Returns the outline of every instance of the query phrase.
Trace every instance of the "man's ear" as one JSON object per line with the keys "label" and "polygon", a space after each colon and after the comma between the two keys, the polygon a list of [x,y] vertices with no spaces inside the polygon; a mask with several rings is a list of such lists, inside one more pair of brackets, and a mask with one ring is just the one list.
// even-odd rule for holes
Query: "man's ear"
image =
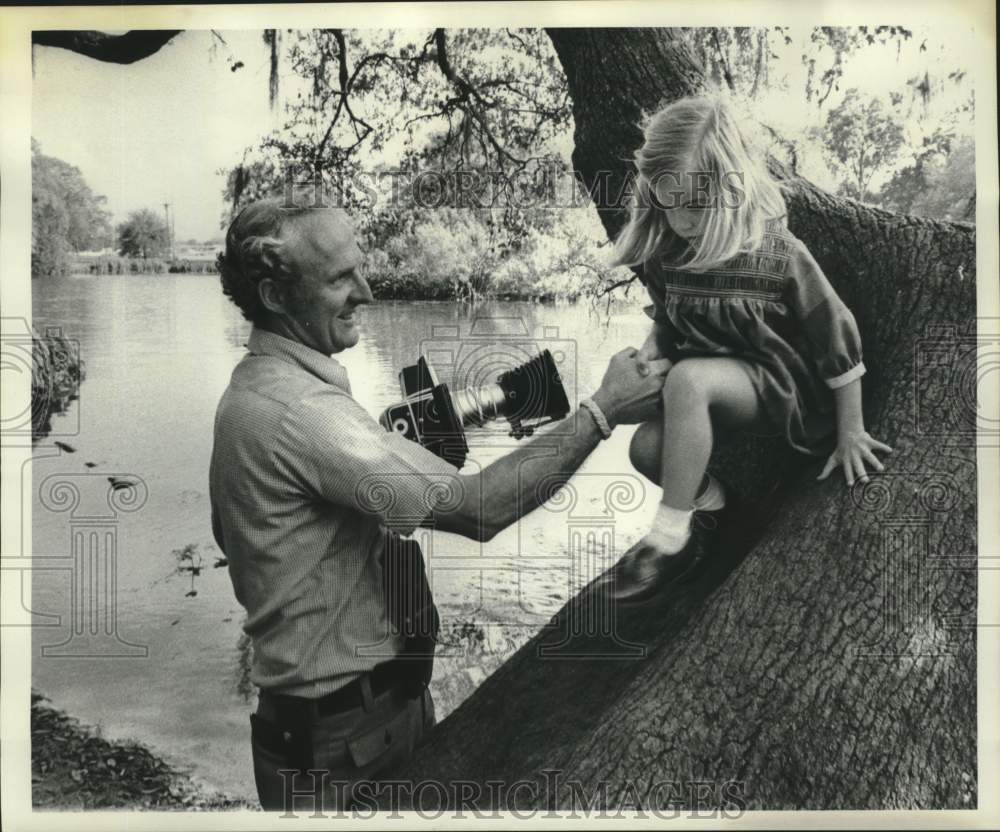
{"label": "man's ear", "polygon": [[258,285],[258,295],[261,302],[269,312],[280,315],[287,313],[288,296],[287,296],[286,287],[271,278],[263,278]]}

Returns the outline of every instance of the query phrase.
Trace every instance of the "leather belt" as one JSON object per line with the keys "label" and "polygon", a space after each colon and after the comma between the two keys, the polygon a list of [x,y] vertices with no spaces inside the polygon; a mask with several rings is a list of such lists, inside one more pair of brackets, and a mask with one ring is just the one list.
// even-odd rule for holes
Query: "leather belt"
{"label": "leather belt", "polygon": [[[282,725],[295,725],[310,721],[313,716],[323,716],[345,712],[363,706],[364,700],[362,687],[364,676],[360,676],[341,688],[317,699],[281,694],[274,694],[264,690],[260,690],[260,699],[265,699],[274,713],[275,720]],[[406,679],[407,669],[402,661],[395,659],[378,665],[367,674],[372,696],[376,697],[402,684]]]}

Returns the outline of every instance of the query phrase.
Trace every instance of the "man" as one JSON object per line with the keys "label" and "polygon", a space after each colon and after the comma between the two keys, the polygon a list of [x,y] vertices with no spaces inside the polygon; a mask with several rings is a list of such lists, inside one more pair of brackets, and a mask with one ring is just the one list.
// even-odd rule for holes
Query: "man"
{"label": "man", "polygon": [[[247,354],[235,369],[217,410],[210,478],[213,532],[228,561],[236,596],[247,611],[246,631],[253,640],[252,681],[260,688],[259,704],[251,719],[255,780],[264,809],[290,810],[294,794],[309,794],[328,808],[349,805],[354,783],[371,779],[408,756],[434,721],[432,698],[401,658],[408,643],[391,617],[382,575],[387,550],[422,522],[477,540],[487,540],[544,500],[535,483],[557,470],[567,479],[615,424],[648,421],[655,413],[668,362],[640,366],[633,349],[614,356],[599,389],[571,417],[574,429],[558,439],[558,455],[531,453],[530,441],[476,474],[464,474],[416,444],[385,430],[353,399],[346,371],[332,356],[357,344],[360,335],[354,310],[374,300],[362,273],[363,257],[346,214],[338,210],[263,200],[246,207],[231,224],[219,265],[224,291],[253,323]],[[378,483],[391,488],[391,499],[378,500]]]}

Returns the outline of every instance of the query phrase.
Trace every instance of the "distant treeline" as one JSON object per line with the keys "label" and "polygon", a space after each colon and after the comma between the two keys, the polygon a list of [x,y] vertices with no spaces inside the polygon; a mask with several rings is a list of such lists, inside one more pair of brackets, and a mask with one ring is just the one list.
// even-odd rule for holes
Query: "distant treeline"
{"label": "distant treeline", "polygon": [[[599,266],[587,263],[585,255],[554,236],[541,236],[512,257],[467,256],[475,243],[458,235],[455,227],[434,226],[433,233],[402,236],[393,246],[406,254],[400,259],[390,259],[386,252],[374,247],[369,250],[369,260],[365,275],[376,299],[415,300],[463,300],[486,299],[544,302],[579,300],[593,284],[595,273],[601,277]],[[76,254],[72,270],[77,273],[100,275],[123,275],[188,273],[212,275],[217,273],[214,258],[179,258],[172,261],[164,258],[134,258],[115,255]]]}
{"label": "distant treeline", "polygon": [[161,258],[137,258],[113,255],[88,256],[79,254],[74,257],[73,271],[77,273],[86,273],[100,275],[185,273],[214,274],[216,270],[214,259],[180,259],[172,260]]}

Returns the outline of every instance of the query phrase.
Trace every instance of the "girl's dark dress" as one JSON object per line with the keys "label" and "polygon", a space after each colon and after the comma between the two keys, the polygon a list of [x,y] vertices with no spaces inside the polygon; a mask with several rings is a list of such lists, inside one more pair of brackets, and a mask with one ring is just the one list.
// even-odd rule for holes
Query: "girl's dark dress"
{"label": "girl's dark dress", "polygon": [[688,357],[731,356],[744,361],[769,419],[795,449],[815,456],[830,453],[835,435],[836,417],[832,390],[845,385],[865,374],[861,343],[854,316],[843,303],[804,244],[789,231],[781,218],[769,222],[760,249],[739,255],[721,267],[703,272],[684,271],[673,267],[692,258],[690,244],[671,234],[655,256],[645,263],[643,281],[654,303],[645,310],[656,323],[662,353],[676,362]]}

